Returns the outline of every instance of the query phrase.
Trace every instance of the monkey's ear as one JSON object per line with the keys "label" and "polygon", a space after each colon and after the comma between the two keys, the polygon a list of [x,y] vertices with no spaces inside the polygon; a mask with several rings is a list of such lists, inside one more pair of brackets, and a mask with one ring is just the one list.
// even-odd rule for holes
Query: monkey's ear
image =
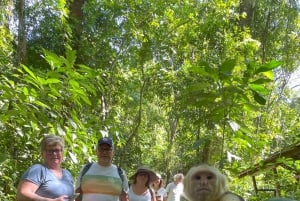
{"label": "monkey's ear", "polygon": [[218,176],[220,184],[226,191],[227,185],[227,180],[225,176],[226,175],[221,174]]}

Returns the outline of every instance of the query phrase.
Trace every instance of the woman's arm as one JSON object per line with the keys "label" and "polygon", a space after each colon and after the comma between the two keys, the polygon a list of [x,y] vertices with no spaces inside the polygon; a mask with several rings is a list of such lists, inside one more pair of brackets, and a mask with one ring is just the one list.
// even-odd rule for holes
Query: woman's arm
{"label": "woman's arm", "polygon": [[26,180],[22,180],[19,184],[18,186],[17,195],[17,201],[65,201],[66,195],[61,196],[55,199],[48,198],[39,196],[39,195],[35,193],[38,188],[38,185]]}

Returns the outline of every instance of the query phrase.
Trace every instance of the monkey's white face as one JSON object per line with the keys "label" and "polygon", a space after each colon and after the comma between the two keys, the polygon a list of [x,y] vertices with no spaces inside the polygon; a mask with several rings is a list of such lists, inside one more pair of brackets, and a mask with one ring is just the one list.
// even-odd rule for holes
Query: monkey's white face
{"label": "monkey's white face", "polygon": [[213,196],[215,196],[216,181],[217,180],[216,175],[208,171],[200,171],[202,172],[198,172],[193,175],[191,181],[192,181],[192,185],[191,186],[193,190],[193,195],[197,196],[198,198],[206,200],[207,199]]}

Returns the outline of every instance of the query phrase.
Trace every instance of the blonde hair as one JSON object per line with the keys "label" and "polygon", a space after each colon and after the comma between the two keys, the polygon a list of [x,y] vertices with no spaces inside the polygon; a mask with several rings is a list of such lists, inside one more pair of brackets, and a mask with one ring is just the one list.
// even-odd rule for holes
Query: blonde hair
{"label": "blonde hair", "polygon": [[44,136],[44,137],[41,142],[40,148],[42,152],[46,150],[47,146],[51,146],[60,145],[64,150],[64,142],[63,138],[59,137],[61,136],[51,135],[48,135]]}
{"label": "blonde hair", "polygon": [[181,173],[177,173],[179,174],[175,174],[173,178],[175,182],[176,179],[184,179],[184,175]]}

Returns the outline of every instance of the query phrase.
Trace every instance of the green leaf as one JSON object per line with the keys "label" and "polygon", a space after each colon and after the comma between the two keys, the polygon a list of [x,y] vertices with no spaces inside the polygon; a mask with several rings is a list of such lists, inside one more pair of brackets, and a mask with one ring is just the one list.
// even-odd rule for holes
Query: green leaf
{"label": "green leaf", "polygon": [[81,95],[80,98],[87,104],[91,106],[92,104],[88,97],[85,95]]}
{"label": "green leaf", "polygon": [[255,71],[255,74],[262,72],[265,72],[270,71],[278,67],[284,63],[280,61],[273,61],[275,60],[272,61],[268,63],[264,64]]}
{"label": "green leaf", "polygon": [[75,80],[71,79],[70,81],[69,79],[69,83],[72,88],[77,89],[78,88],[79,90],[79,86],[80,87],[78,82]]}
{"label": "green leaf", "polygon": [[249,112],[258,111],[259,109],[259,107],[250,103],[247,103],[243,105],[243,109]]}
{"label": "green leaf", "polygon": [[254,80],[256,81],[251,82],[251,84],[263,84],[268,83],[272,81],[271,79],[259,78],[261,79]]}
{"label": "green leaf", "polygon": [[55,78],[48,78],[50,79],[46,79],[44,82],[44,84],[51,84],[60,83],[60,80]]}
{"label": "green leaf", "polygon": [[37,81],[37,77],[35,75],[27,66],[23,65],[22,64],[23,69],[36,81]]}
{"label": "green leaf", "polygon": [[247,86],[251,87],[249,88],[259,93],[264,95],[268,95],[269,93],[269,92],[263,85],[255,84],[250,84]]}
{"label": "green leaf", "polygon": [[0,164],[4,162],[8,159],[9,159],[9,155],[7,154],[0,153]]}
{"label": "green leaf", "polygon": [[236,65],[236,60],[234,59],[230,59],[225,61],[224,61],[222,65],[221,64],[219,71],[220,69],[220,74],[226,77],[230,76],[233,70]]}
{"label": "green leaf", "polygon": [[[58,97],[62,97],[62,96],[59,92],[57,88],[53,87],[50,86],[50,91],[52,92],[47,95],[50,97],[52,97],[56,99]],[[66,96],[66,94],[63,95]]]}
{"label": "green leaf", "polygon": [[70,68],[74,66],[76,59],[76,51],[70,50],[69,48],[65,48],[67,49],[66,52],[66,60],[67,58],[66,65],[69,69]]}
{"label": "green leaf", "polygon": [[57,55],[56,54],[51,52],[44,49],[43,51],[45,60],[46,60],[53,70],[54,69],[62,66],[64,62],[63,62],[62,58],[61,58]]}
{"label": "green leaf", "polygon": [[33,101],[34,104],[40,106],[44,108],[51,109],[48,105],[45,104],[40,101],[34,100],[36,101]]}
{"label": "green leaf", "polygon": [[266,99],[260,94],[253,90],[252,91],[254,95],[254,100],[261,105],[265,105],[266,103]]}
{"label": "green leaf", "polygon": [[274,80],[274,75],[273,71],[268,71],[266,72],[262,72],[263,75],[272,81]]}

